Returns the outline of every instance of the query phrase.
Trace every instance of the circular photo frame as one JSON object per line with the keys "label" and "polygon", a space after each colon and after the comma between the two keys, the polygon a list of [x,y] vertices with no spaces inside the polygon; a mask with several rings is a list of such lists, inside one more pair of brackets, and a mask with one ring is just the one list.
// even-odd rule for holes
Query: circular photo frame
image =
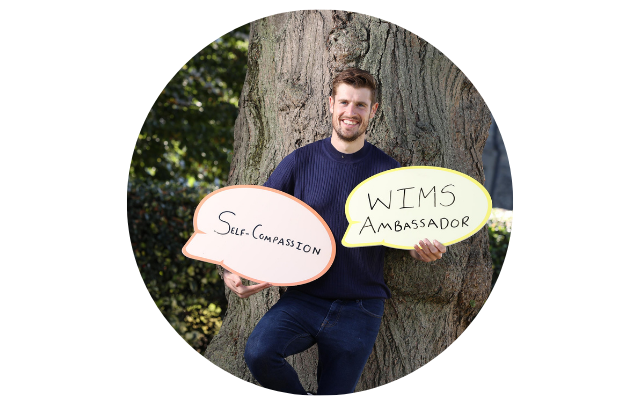
{"label": "circular photo frame", "polygon": [[[159,310],[184,340],[215,365],[244,380],[283,392],[323,394],[347,393],[371,389],[403,377],[426,364],[452,344],[478,315],[497,281],[508,248],[512,217],[511,178],[505,147],[490,111],[475,87],[454,63],[430,43],[393,23],[359,13],[330,10],[304,10],[269,16],[238,28],[210,43],[183,66],[159,95],[142,127],[132,158],[128,188],[128,221],[133,250],[142,278]],[[201,199],[223,186],[266,185],[296,196],[319,212],[330,212],[329,225],[344,212],[345,201],[354,186],[371,175],[367,165],[377,166],[380,172],[396,167],[433,166],[458,171],[485,186],[495,207],[486,226],[472,236],[442,250],[433,241],[416,248],[418,253],[382,247],[346,247],[337,242],[336,265],[303,289],[260,285],[238,278],[228,279],[224,267],[186,257],[181,250],[194,231],[193,217]],[[272,335],[261,326],[262,340],[250,336],[258,324],[287,296],[289,305],[306,297],[310,306],[329,303],[317,329],[305,323],[315,316],[290,310],[302,319],[296,337],[264,349],[278,352],[280,361],[267,370],[276,382],[257,376],[244,357],[248,340],[254,346]],[[342,97],[333,79],[350,68],[365,71],[374,78],[374,87],[356,81],[338,85],[367,90],[372,103],[361,106],[358,94]],[[375,330],[362,362],[338,377],[329,358],[345,358],[366,328]],[[343,343],[323,346],[320,335],[341,319],[349,319],[352,308],[376,321],[341,332]],[[358,126],[356,140],[332,141],[334,134]],[[331,161],[331,150],[348,158],[344,162],[316,163],[315,156]],[[366,273],[339,272],[374,262]],[[309,191],[327,184],[339,185],[332,191]],[[352,381],[334,393],[337,378]],[[354,184],[342,180],[352,171],[359,180]],[[366,160],[378,152],[390,159],[379,157],[373,164]],[[319,166],[303,166],[306,158]]]}

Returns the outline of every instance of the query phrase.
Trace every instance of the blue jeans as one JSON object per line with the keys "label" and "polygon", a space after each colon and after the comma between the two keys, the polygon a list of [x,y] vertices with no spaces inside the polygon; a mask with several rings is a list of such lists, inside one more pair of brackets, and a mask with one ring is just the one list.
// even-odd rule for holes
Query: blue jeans
{"label": "blue jeans", "polygon": [[263,317],[256,326],[246,344],[244,357],[250,371],[256,379],[263,387],[283,392],[306,395],[297,374],[285,358],[308,349],[314,344],[318,344],[317,394],[322,395],[353,393],[371,352],[378,333],[384,309],[384,299],[346,300],[327,300],[315,297],[293,290],[288,290],[281,298]]}

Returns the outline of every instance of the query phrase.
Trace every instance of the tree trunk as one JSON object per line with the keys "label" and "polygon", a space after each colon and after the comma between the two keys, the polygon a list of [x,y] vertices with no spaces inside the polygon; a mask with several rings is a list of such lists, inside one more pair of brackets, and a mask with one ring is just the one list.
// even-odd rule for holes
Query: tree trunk
{"label": "tree trunk", "polygon": [[[368,130],[368,140],[404,165],[440,166],[462,172],[484,184],[481,156],[490,123],[489,110],[472,84],[454,64],[434,47],[415,35],[391,23],[364,15],[339,11],[302,11],[274,15],[252,23],[248,56],[248,71],[240,102],[240,109],[235,128],[234,154],[228,184],[262,184],[285,156],[301,146],[331,136],[331,120],[328,103],[331,79],[334,73],[347,67],[359,67],[370,71],[380,82],[380,107]],[[370,389],[402,377],[424,365],[448,347],[467,327],[482,307],[490,292],[491,260],[488,248],[488,236],[486,227],[472,237],[449,247],[443,258],[433,264],[420,263],[410,258],[406,251],[387,249],[385,261],[385,278],[393,296],[387,302],[380,332],[357,389]],[[204,355],[216,365],[245,380],[255,382],[244,363],[243,354],[246,340],[261,317],[279,299],[282,289],[273,287],[246,299],[238,298],[227,290],[228,310],[221,329]],[[303,385],[310,391],[316,391],[316,346],[288,359],[298,372]],[[338,242],[343,235],[335,235]]]}

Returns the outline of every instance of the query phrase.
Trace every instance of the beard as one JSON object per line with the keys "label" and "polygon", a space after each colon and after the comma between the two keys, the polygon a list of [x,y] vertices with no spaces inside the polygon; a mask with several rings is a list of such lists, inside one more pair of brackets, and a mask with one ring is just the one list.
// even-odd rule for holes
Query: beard
{"label": "beard", "polygon": [[334,128],[339,139],[345,142],[353,142],[357,140],[361,136],[364,134],[364,131],[361,132],[359,131],[355,134],[351,136],[345,136],[343,131],[341,129],[337,128],[334,127]]}
{"label": "beard", "polygon": [[357,128],[356,132],[351,135],[346,134],[344,130],[341,128],[340,123],[341,118],[334,118],[333,123],[333,127],[339,139],[345,142],[354,142],[360,138],[366,131],[368,124],[368,122],[363,121],[359,120],[360,124],[360,128]]}

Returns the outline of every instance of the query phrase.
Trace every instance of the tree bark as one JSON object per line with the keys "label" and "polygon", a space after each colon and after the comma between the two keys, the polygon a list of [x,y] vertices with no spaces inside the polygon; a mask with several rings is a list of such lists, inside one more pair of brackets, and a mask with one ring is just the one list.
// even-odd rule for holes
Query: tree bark
{"label": "tree bark", "polygon": [[[404,165],[440,166],[462,172],[484,184],[482,152],[490,123],[489,110],[475,88],[462,72],[436,48],[417,36],[391,23],[365,15],[340,11],[300,11],[271,16],[252,23],[248,56],[248,70],[240,101],[240,109],[235,128],[234,154],[228,184],[262,184],[285,156],[301,146],[331,136],[331,120],[328,103],[331,79],[336,72],[348,67],[359,67],[370,71],[380,82],[380,107],[368,130],[368,140]],[[491,276],[491,260],[488,248],[487,227],[471,237],[450,247],[442,259],[432,264],[416,262],[404,251],[388,249],[385,260],[385,279],[393,295],[387,302],[381,328],[373,351],[356,390],[370,389],[402,377],[424,365],[448,347],[467,327],[482,307],[490,292]],[[246,299],[238,298],[227,290],[228,310],[221,329],[204,355],[216,365],[241,378],[255,383],[244,362],[243,355],[246,340],[261,317],[279,299],[282,289],[273,287]],[[310,391],[315,391],[317,355],[315,347],[288,359],[298,372],[302,383]],[[338,242],[343,235],[335,235]]]}

